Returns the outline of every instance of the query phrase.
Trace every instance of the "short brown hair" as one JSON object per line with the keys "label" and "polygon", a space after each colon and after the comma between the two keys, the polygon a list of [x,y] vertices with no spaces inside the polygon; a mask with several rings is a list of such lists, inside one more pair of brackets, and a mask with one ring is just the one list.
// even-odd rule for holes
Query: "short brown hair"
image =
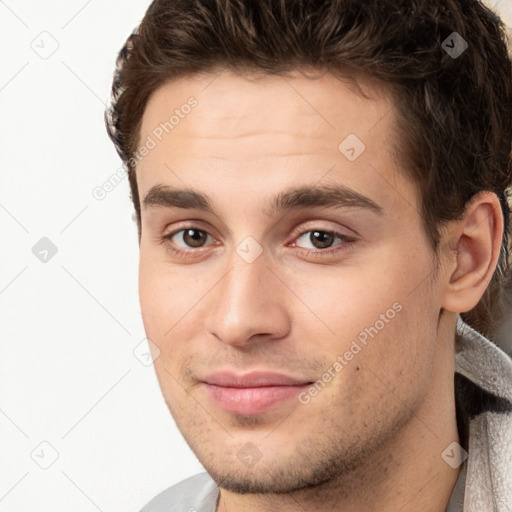
{"label": "short brown hair", "polygon": [[[505,27],[499,17],[477,0],[255,0],[153,0],[140,24],[119,52],[112,88],[111,104],[105,115],[108,132],[127,168],[140,237],[140,207],[133,155],[137,149],[142,118],[149,96],[164,83],[180,77],[224,68],[242,72],[250,70],[270,75],[283,75],[291,71],[310,68],[345,76],[374,78],[386,83],[394,93],[397,124],[397,145],[401,166],[419,188],[424,228],[430,244],[437,255],[442,223],[461,217],[470,198],[480,191],[492,191],[498,195],[505,221],[505,230],[498,264],[488,288],[477,306],[461,316],[472,326],[492,339],[494,322],[503,319],[503,292],[510,282],[510,206],[507,194],[512,182],[512,65],[508,53]],[[443,49],[443,43],[455,32],[469,44],[465,52],[456,57]]]}

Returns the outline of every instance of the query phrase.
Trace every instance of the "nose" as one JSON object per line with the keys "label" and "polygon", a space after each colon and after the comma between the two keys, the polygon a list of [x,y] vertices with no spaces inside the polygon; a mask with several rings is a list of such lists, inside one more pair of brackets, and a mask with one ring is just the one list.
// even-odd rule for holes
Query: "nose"
{"label": "nose", "polygon": [[286,336],[291,327],[291,321],[286,305],[291,292],[277,275],[277,271],[270,268],[264,251],[254,262],[248,263],[234,251],[229,268],[215,288],[215,293],[210,297],[211,301],[206,320],[206,327],[208,331],[225,344],[240,348],[246,348],[256,341],[271,340]]}

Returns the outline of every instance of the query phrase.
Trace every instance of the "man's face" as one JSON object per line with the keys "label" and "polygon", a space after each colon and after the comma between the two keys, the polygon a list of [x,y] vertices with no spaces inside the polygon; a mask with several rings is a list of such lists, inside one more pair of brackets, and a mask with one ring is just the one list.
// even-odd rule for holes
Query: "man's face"
{"label": "man's face", "polygon": [[[236,491],[285,492],[328,480],[359,465],[410,428],[414,418],[429,400],[430,387],[439,371],[439,349],[436,345],[440,292],[432,278],[433,257],[422,230],[416,188],[398,172],[391,155],[395,117],[392,100],[379,84],[366,83],[365,90],[373,99],[365,99],[328,73],[317,79],[269,77],[252,80],[225,72],[180,79],[162,86],[151,97],[144,114],[140,137],[141,144],[153,139],[156,144],[140,162],[137,175],[142,211],[140,251],[140,299],[146,335],[161,351],[154,364],[163,395],[177,425],[202,464],[221,486]],[[171,194],[179,188],[206,196],[210,210],[192,194]],[[171,128],[162,126],[175,113]]]}

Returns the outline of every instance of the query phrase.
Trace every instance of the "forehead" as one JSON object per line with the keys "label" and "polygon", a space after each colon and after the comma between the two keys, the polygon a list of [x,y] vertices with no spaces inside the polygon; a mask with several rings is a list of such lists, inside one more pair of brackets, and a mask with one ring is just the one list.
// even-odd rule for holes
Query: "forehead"
{"label": "forehead", "polygon": [[[374,80],[359,78],[357,84],[361,86],[367,98],[356,92],[353,79],[338,78],[327,72],[316,78],[307,78],[297,71],[290,76],[278,76],[259,74],[241,74],[224,70],[216,73],[204,73],[182,77],[163,84],[149,97],[142,120],[141,135],[149,133],[163,121],[169,120],[174,111],[184,106],[191,97],[196,98],[198,106],[193,111],[194,123],[185,123],[181,117],[179,123],[173,125],[173,135],[195,137],[208,136],[215,132],[218,139],[240,137],[253,133],[256,126],[262,131],[270,132],[281,127],[293,127],[296,133],[324,136],[326,131],[336,132],[351,126],[360,130],[361,136],[375,125],[375,121],[390,112],[394,105],[389,86]],[[303,118],[303,124],[295,124],[297,116]],[[341,137],[343,132],[336,135]]]}
{"label": "forehead", "polygon": [[[149,99],[143,116],[140,133],[140,144],[153,139],[152,148],[137,164],[137,175],[141,200],[145,191],[159,182],[178,186],[195,184],[220,195],[230,189],[259,191],[263,194],[289,187],[290,183],[307,186],[328,176],[328,181],[342,182],[352,188],[392,200],[397,191],[396,163],[392,159],[391,150],[394,146],[394,106],[390,90],[379,82],[357,80],[367,98],[356,92],[352,84],[327,73],[318,78],[309,78],[296,73],[291,76],[242,75],[227,71],[189,76],[168,82],[156,90]],[[384,185],[390,179],[394,186]]]}

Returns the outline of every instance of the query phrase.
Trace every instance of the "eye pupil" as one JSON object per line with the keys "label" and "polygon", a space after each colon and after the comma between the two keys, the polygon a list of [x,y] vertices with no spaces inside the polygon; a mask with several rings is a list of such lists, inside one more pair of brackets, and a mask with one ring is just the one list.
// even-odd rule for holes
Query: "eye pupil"
{"label": "eye pupil", "polygon": [[324,248],[330,246],[333,242],[333,234],[325,231],[312,231],[310,235],[310,240],[314,246],[320,248]]}
{"label": "eye pupil", "polygon": [[184,229],[183,239],[186,244],[192,247],[201,247],[206,239],[206,236],[204,232],[200,230],[196,229]]}

